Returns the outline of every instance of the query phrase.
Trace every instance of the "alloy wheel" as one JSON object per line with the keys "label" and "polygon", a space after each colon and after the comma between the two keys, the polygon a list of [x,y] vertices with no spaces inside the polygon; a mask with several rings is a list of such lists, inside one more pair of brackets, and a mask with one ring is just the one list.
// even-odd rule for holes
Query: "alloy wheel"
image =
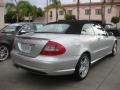
{"label": "alloy wheel", "polygon": [[3,45],[0,45],[0,61],[3,61],[7,59],[9,55],[9,51],[7,47]]}
{"label": "alloy wheel", "polygon": [[84,78],[84,76],[85,78],[89,70],[89,58],[86,56],[84,56],[81,60],[80,64],[79,73],[80,77]]}

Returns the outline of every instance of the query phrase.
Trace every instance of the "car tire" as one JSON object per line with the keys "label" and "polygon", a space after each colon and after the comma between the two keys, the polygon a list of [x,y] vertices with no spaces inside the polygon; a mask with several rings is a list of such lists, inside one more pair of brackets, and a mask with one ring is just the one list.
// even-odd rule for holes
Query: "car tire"
{"label": "car tire", "polygon": [[10,54],[9,48],[5,45],[0,45],[0,61],[4,61],[7,60]]}
{"label": "car tire", "polygon": [[117,53],[117,43],[114,43],[112,51],[112,54],[110,55],[115,56]]}
{"label": "car tire", "polygon": [[77,80],[81,80],[85,79],[88,74],[90,66],[90,58],[89,54],[86,53],[82,54],[82,55],[79,60],[76,66],[76,68],[74,74],[74,79]]}

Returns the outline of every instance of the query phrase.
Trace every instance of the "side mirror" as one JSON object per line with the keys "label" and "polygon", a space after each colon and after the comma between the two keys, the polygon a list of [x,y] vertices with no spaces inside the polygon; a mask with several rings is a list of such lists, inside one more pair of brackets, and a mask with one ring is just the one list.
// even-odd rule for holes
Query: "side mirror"
{"label": "side mirror", "polygon": [[111,32],[107,33],[110,35],[108,36],[112,36],[115,35]]}
{"label": "side mirror", "polygon": [[16,34],[21,35],[27,33],[24,31],[20,31]]}

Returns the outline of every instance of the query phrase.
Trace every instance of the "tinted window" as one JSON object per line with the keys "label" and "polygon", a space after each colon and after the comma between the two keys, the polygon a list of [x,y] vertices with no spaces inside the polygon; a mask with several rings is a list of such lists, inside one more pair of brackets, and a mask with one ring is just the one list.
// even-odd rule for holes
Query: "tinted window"
{"label": "tinted window", "polygon": [[84,35],[94,35],[95,34],[93,28],[92,29],[91,24],[85,24],[82,29],[81,34]]}
{"label": "tinted window", "polygon": [[63,33],[68,29],[70,25],[68,24],[49,24],[47,25],[46,25],[42,28],[37,31],[37,32],[41,32],[42,34],[42,32],[49,33]]}
{"label": "tinted window", "polygon": [[18,31],[21,27],[22,26],[7,26],[1,31],[4,33],[13,33]]}

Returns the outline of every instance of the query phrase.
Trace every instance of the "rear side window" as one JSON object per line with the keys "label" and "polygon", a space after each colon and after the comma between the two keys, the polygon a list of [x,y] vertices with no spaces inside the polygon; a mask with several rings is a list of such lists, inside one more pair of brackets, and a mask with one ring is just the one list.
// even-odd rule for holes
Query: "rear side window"
{"label": "rear side window", "polygon": [[95,35],[100,35],[107,34],[104,28],[103,28],[99,25],[92,24],[92,26],[95,32]]}
{"label": "rear side window", "polygon": [[37,31],[37,32],[44,33],[63,33],[71,26],[68,24],[50,24],[46,25],[40,29],[38,30]]}
{"label": "rear side window", "polygon": [[93,28],[92,29],[91,24],[87,24],[83,25],[83,27],[81,33],[83,35],[95,35]]}

